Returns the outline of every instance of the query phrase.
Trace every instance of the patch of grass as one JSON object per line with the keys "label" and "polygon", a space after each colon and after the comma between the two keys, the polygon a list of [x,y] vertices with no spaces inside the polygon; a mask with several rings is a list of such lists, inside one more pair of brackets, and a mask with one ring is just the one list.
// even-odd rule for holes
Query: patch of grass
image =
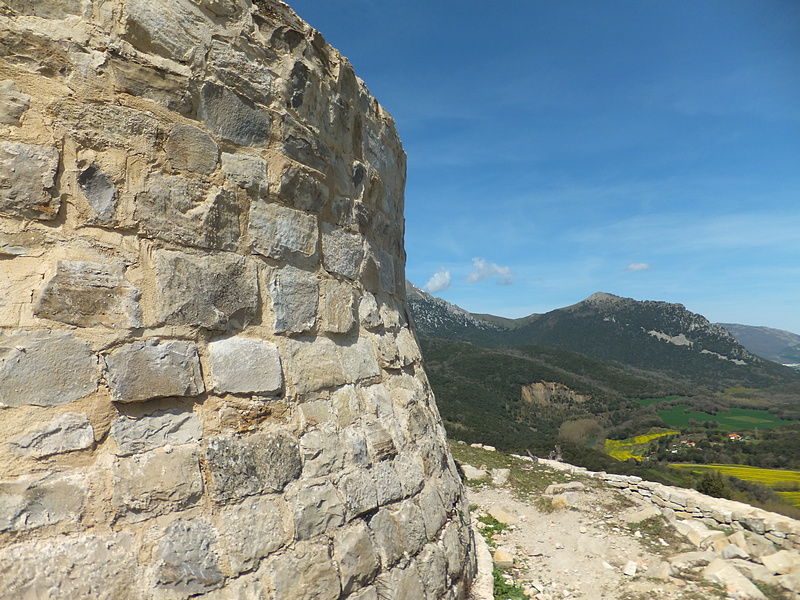
{"label": "patch of grass", "polygon": [[718,422],[720,430],[731,431],[741,431],[757,429],[773,429],[792,423],[779,418],[766,410],[733,407],[724,412],[713,414],[697,411],[691,411],[688,404],[679,404],[666,411],[657,411],[662,420],[669,425],[675,427],[688,427],[689,420],[693,419],[701,423],[712,421]]}
{"label": "patch of grass", "polygon": [[525,592],[521,584],[517,583],[508,583],[503,576],[506,570],[495,567],[493,571],[494,589],[494,597],[498,600],[528,600],[531,598]]}
{"label": "patch of grass", "polygon": [[754,582],[760,591],[766,596],[768,600],[789,600],[791,597],[789,593],[778,587],[763,583],[758,582]]}
{"label": "patch of grass", "polygon": [[508,529],[508,525],[500,522],[490,515],[481,515],[476,518],[482,525],[478,526],[479,530],[489,546],[496,549],[496,543],[493,536]]}
{"label": "patch of grass", "polygon": [[[669,526],[663,517],[659,516],[654,516],[640,522],[629,524],[628,529],[633,533],[640,532],[642,544],[650,551],[656,554],[674,553],[683,550],[687,545],[681,536],[677,533],[673,527]],[[667,545],[662,544],[660,540],[663,540]]]}
{"label": "patch of grass", "polygon": [[535,500],[534,504],[537,509],[538,510],[543,513],[554,513],[557,509],[553,505],[552,498],[545,496],[540,496]]}

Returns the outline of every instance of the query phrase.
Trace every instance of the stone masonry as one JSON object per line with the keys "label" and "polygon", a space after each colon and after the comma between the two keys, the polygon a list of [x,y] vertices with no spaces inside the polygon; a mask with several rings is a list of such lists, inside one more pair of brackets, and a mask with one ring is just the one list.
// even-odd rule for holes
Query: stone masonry
{"label": "stone masonry", "polygon": [[476,568],[468,508],[409,321],[404,292],[403,201],[406,160],[393,122],[343,57],[278,0],[5,0],[0,3],[0,598],[44,598],[300,600],[465,599]]}

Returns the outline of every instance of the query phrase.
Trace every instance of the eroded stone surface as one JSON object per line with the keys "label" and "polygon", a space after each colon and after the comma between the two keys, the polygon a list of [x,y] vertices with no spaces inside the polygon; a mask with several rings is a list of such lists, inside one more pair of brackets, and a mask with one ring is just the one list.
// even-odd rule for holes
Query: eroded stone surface
{"label": "eroded stone surface", "polygon": [[270,290],[275,318],[274,330],[278,333],[301,333],[309,330],[315,325],[318,305],[319,286],[317,277],[313,274],[291,266],[287,266],[276,272],[270,284]]}
{"label": "eroded stone surface", "polygon": [[290,530],[286,525],[280,501],[264,497],[249,497],[239,504],[226,507],[222,513],[221,541],[227,548],[231,560],[232,568],[239,572],[251,569],[259,559],[263,558],[276,551],[289,541]]}
{"label": "eroded stone surface", "polygon": [[19,125],[21,117],[28,108],[30,104],[30,96],[21,91],[13,80],[4,80],[0,82],[0,124],[13,125]]}
{"label": "eroded stone surface", "polygon": [[23,456],[41,457],[89,448],[94,444],[94,431],[86,414],[78,413],[66,413],[55,418],[42,426],[12,440],[9,445],[14,453]]}
{"label": "eroded stone surface", "polygon": [[274,593],[276,598],[291,598],[299,600],[334,600],[339,598],[341,587],[339,577],[327,544],[300,543],[296,546],[293,552],[279,555],[269,559],[268,570]]}
{"label": "eroded stone surface", "polygon": [[137,418],[121,415],[113,423],[111,429],[111,435],[117,443],[117,449],[116,453],[120,456],[128,456],[168,445],[180,445],[200,442],[202,435],[202,426],[197,413],[176,408],[162,411],[157,411]]}
{"label": "eroded stone surface", "polygon": [[214,389],[221,392],[245,394],[249,393],[262,394],[275,393],[283,388],[283,379],[280,358],[277,346],[269,342],[237,337],[231,337],[209,343],[209,355]]}
{"label": "eroded stone surface", "polygon": [[78,471],[70,473],[56,473],[50,472],[26,475],[13,479],[0,480],[0,531],[21,531],[59,524],[77,522],[83,511],[88,491],[88,481],[85,473]]}
{"label": "eroded stone surface", "polygon": [[0,140],[0,214],[46,220],[56,219],[60,206],[60,199],[53,192],[59,159],[58,151],[53,147],[4,141]]}
{"label": "eroded stone surface", "polygon": [[172,129],[166,143],[165,148],[172,166],[178,170],[186,170],[203,174],[210,174],[215,170],[218,163],[218,146],[211,136],[205,132],[193,126],[181,124],[175,124]]}
{"label": "eroded stone surface", "polygon": [[172,592],[186,596],[200,593],[219,587],[224,580],[216,550],[216,539],[214,531],[206,524],[198,520],[189,520],[179,519],[168,526],[156,545],[154,552],[156,564],[156,585]]}

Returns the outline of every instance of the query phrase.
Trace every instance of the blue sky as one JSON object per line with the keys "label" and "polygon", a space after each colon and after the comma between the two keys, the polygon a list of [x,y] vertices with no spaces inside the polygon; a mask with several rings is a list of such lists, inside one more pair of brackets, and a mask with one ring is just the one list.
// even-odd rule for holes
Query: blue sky
{"label": "blue sky", "polygon": [[795,0],[606,0],[450,1],[296,0],[289,4],[350,61],[372,92],[395,119],[409,160],[406,199],[407,279],[472,312],[518,317],[575,304],[598,290],[637,299],[678,302],[714,321],[768,326],[800,333],[800,4]]}

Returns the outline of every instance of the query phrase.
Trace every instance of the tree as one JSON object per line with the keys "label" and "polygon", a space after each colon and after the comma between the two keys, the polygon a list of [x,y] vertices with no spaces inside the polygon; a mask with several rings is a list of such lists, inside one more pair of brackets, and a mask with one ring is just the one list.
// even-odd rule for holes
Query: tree
{"label": "tree", "polygon": [[730,490],[722,474],[717,471],[710,470],[703,473],[696,486],[697,491],[712,497],[721,498],[730,498]]}

